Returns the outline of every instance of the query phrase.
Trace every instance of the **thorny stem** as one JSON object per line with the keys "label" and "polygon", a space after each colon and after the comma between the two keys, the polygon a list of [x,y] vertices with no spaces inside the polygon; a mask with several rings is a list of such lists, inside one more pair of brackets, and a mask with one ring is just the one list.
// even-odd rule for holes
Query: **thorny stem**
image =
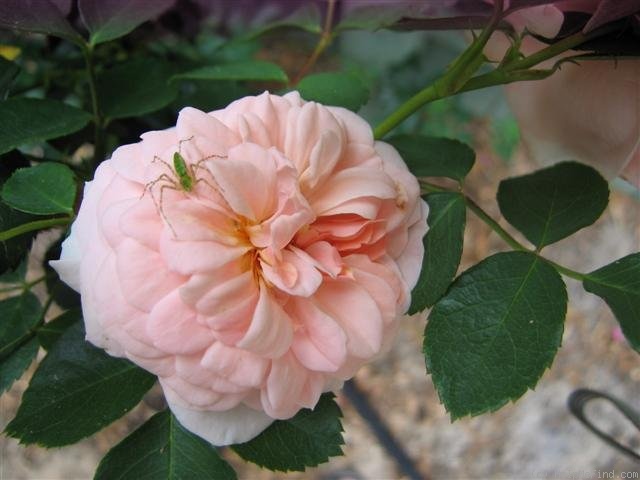
{"label": "thorny stem", "polygon": [[[529,69],[566,51],[584,42],[588,37],[580,32],[570,36],[531,55],[501,65],[492,71],[475,77],[470,75],[461,82],[456,76],[461,73],[452,68],[466,56],[468,63],[472,66],[477,64],[475,72],[484,59],[482,51],[488,39],[493,32],[501,17],[497,13],[482,33],[439,80],[426,87],[408,100],[382,122],[374,131],[375,138],[380,139],[420,108],[426,104],[458,93],[525,80],[532,80],[544,78],[552,74],[555,68],[548,70],[529,70]],[[475,59],[471,58],[472,54],[476,55]]]}
{"label": "thorny stem", "polygon": [[529,70],[529,69],[566,51],[584,42],[587,38],[581,31],[564,39],[529,56],[513,61],[490,72],[475,77],[471,79],[461,88],[459,92],[465,92],[493,86],[501,85],[524,80],[532,80],[545,78],[550,75],[555,71],[556,67],[546,70]]}
{"label": "thorny stem", "polygon": [[333,21],[335,12],[336,0],[328,0],[327,5],[327,12],[324,27],[319,40],[314,50],[294,79],[291,83],[292,87],[296,86],[307,74],[322,54],[331,43],[333,39],[334,35],[332,31]]}
{"label": "thorny stem", "polygon": [[484,62],[483,49],[502,18],[503,0],[495,0],[494,5],[494,12],[488,24],[471,44],[450,66],[441,77],[409,99],[390,115],[374,130],[375,139],[381,138],[425,104],[435,100],[453,95],[461,89]]}
{"label": "thorny stem", "polygon": [[[515,251],[521,251],[530,253],[537,256],[555,268],[560,273],[575,280],[582,281],[586,278],[585,274],[572,270],[542,256],[539,251],[535,251],[528,248],[517,240],[508,232],[493,218],[472,199],[468,196],[463,194],[467,208],[471,211],[488,226],[504,241]],[[421,179],[420,181],[423,191],[427,193],[440,192],[450,192],[453,191],[425,181]]]}

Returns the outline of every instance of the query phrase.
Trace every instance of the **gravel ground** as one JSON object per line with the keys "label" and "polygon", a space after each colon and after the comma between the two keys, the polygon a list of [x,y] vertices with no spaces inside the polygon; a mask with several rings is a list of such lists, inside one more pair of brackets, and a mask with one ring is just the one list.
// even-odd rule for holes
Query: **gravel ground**
{"label": "gravel ground", "polygon": [[[426,314],[405,318],[393,348],[384,358],[362,369],[356,378],[379,411],[384,412],[391,429],[417,463],[426,479],[568,479],[619,478],[623,472],[638,472],[640,466],[603,444],[570,415],[565,407],[567,397],[575,388],[586,387],[603,390],[640,408],[640,365],[638,354],[611,336],[616,323],[605,304],[596,297],[583,292],[578,283],[568,280],[570,304],[562,347],[554,362],[534,391],[529,392],[515,404],[511,404],[492,414],[451,422],[438,400],[431,381],[425,372],[421,346]],[[158,392],[151,392],[146,401],[126,417],[93,437],[71,447],[51,450],[21,446],[11,439],[0,437],[0,480],[38,479],[67,480],[91,478],[98,461],[111,446],[153,413],[151,406],[158,403]],[[579,233],[574,240],[560,242],[548,249],[548,255],[567,266],[586,272],[640,248],[640,204],[622,193],[613,192],[611,206],[597,224]],[[241,479],[404,479],[362,420],[345,399],[338,396],[344,414],[345,456],[332,459],[328,464],[302,474],[281,475],[240,464],[231,452],[224,452],[237,469]],[[481,155],[470,180],[472,196],[494,213],[495,179],[507,173],[506,167],[493,163],[488,155]],[[469,215],[462,269],[504,247],[499,239]],[[637,449],[640,445],[638,434],[610,406],[592,405],[604,425]],[[23,378],[0,401],[0,428],[12,418],[27,383]],[[518,171],[527,168],[526,162],[517,159]]]}

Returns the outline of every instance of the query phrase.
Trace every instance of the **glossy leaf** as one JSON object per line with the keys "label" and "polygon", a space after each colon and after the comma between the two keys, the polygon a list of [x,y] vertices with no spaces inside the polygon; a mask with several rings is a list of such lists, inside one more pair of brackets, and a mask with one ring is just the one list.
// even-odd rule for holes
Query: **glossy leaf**
{"label": "glossy leaf", "polygon": [[154,415],[148,421],[110,450],[100,463],[93,480],[153,480],[157,479],[170,480],[222,480],[238,478],[230,465],[222,459],[214,447],[204,440],[186,430],[169,411],[165,410]]}
{"label": "glossy leaf", "polygon": [[268,32],[281,28],[293,28],[303,30],[311,33],[318,34],[322,31],[321,19],[322,15],[317,5],[311,2],[299,2],[300,6],[287,17],[270,22],[257,28],[249,33],[248,38],[255,38]]}
{"label": "glossy leaf", "polygon": [[588,291],[603,298],[613,312],[620,325],[625,336],[633,348],[640,353],[640,253],[633,253],[588,274],[583,282],[584,288]]}
{"label": "glossy leaf", "polygon": [[462,255],[464,232],[466,221],[466,204],[462,194],[447,192],[429,194],[426,198],[429,208],[428,224],[429,229],[423,240],[425,250],[420,277],[412,292],[412,301],[408,313],[412,314],[431,306],[445,293],[456,273]]}
{"label": "glossy leaf", "polygon": [[13,174],[5,183],[2,189],[2,198],[5,203],[18,210],[28,213],[40,215],[48,215],[61,213],[72,214],[76,193],[76,185],[73,172],[66,165],[52,162],[47,162],[35,166],[16,170]]}
{"label": "glossy leaf", "polygon": [[248,461],[271,470],[282,471],[304,471],[306,467],[313,467],[325,462],[332,456],[342,455],[342,447],[344,441],[342,437],[341,412],[334,400],[332,394],[324,394],[320,399],[314,410],[305,409],[301,410],[292,418],[288,420],[277,420],[257,437],[245,443],[232,446],[233,450],[244,459]]}
{"label": "glossy leaf", "polygon": [[353,111],[356,111],[369,100],[369,90],[359,78],[351,74],[332,72],[314,74],[307,76],[300,81],[296,88],[304,99],[321,103],[325,105],[340,106]]}
{"label": "glossy leaf", "polygon": [[16,416],[5,429],[8,434],[26,444],[36,443],[48,447],[56,447],[74,443],[100,430],[122,416],[134,407],[155,382],[155,377],[124,359],[114,358],[86,342],[83,324],[79,322],[70,327],[53,345],[39,366],[23,396],[22,402]]}
{"label": "glossy leaf", "polygon": [[493,255],[461,274],[443,298],[432,309],[425,332],[424,348],[427,369],[431,374],[440,398],[453,419],[469,415],[476,415],[496,410],[511,400],[517,399],[536,384],[545,370],[550,366],[560,345],[567,305],[567,295],[565,286],[556,270],[534,254],[522,252],[510,252]]}
{"label": "glossy leaf", "polygon": [[0,154],[7,152],[22,145],[61,137],[77,131],[85,127],[91,119],[91,115],[84,111],[59,101],[46,99],[20,98],[16,97],[0,102]]}
{"label": "glossy leaf", "polygon": [[64,0],[1,0],[0,5],[0,27],[22,31],[42,33],[65,38],[78,44],[84,43],[82,38],[65,18],[67,5]]}
{"label": "glossy leaf", "polygon": [[0,361],[0,394],[9,389],[15,381],[21,377],[31,364],[37,355],[39,347],[38,342],[34,337],[15,350],[6,358]]}
{"label": "glossy leaf", "polygon": [[94,45],[121,37],[129,33],[141,24],[158,16],[174,4],[175,0],[78,0],[78,6],[82,20],[90,33],[90,43]]}
{"label": "glossy leaf", "polygon": [[[5,272],[18,266],[28,252],[30,248],[37,231],[33,231],[7,240],[0,241],[0,272]],[[37,217],[15,210],[0,200],[0,232],[13,228],[37,219]]]}
{"label": "glossy leaf", "polygon": [[15,269],[8,270],[1,275],[0,276],[0,284],[9,284],[20,285],[24,284],[25,276],[26,278],[28,259],[24,258]]}
{"label": "glossy leaf", "polygon": [[468,145],[456,140],[445,138],[420,135],[399,135],[385,140],[396,148],[412,173],[419,177],[447,177],[462,182],[473,166],[475,161],[475,153]]}
{"label": "glossy leaf", "polygon": [[179,74],[172,78],[177,79],[200,80],[215,80],[254,81],[277,82],[284,83],[288,82],[288,78],[286,74],[278,65],[268,62],[255,60],[251,61],[210,66],[206,66]]}
{"label": "glossy leaf", "polygon": [[178,92],[178,85],[168,82],[173,74],[171,66],[166,62],[150,57],[134,59],[115,66],[99,76],[97,86],[99,98],[108,99],[101,104],[105,116],[112,119],[132,117],[154,112],[166,106],[174,100]]}
{"label": "glossy leaf", "polygon": [[42,264],[43,269],[46,275],[45,282],[47,288],[48,294],[52,297],[54,302],[63,309],[73,309],[81,305],[80,294],[70,287],[60,279],[59,274],[49,264],[50,261],[59,259],[61,255],[61,247],[64,237],[52,244],[45,254]]}
{"label": "glossy leaf", "polygon": [[588,166],[574,162],[563,162],[530,174],[505,180],[500,183],[497,196],[500,209],[506,220],[523,233],[528,240],[538,248],[554,243],[595,222],[607,206],[609,193],[607,182],[597,171]]}
{"label": "glossy leaf", "polygon": [[224,108],[233,101],[248,95],[251,93],[245,84],[231,81],[218,81],[213,86],[210,81],[204,80],[192,80],[183,84],[178,97],[171,106],[179,109],[186,105],[205,111],[210,111]]}
{"label": "glossy leaf", "polygon": [[46,350],[50,350],[55,343],[66,330],[72,325],[82,320],[82,312],[80,308],[74,308],[69,310],[41,326],[36,332],[39,343]]}
{"label": "glossy leaf", "polygon": [[0,301],[0,359],[7,358],[11,353],[17,349],[32,336],[32,331],[41,319],[42,309],[40,303],[35,295],[27,291],[21,295],[13,297]]}

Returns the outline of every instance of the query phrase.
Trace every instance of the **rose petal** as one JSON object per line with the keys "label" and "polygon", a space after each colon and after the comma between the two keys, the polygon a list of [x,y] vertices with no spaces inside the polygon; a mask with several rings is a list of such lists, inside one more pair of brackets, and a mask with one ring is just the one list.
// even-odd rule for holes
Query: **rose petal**
{"label": "rose petal", "polygon": [[128,238],[121,242],[116,252],[117,256],[117,266],[118,278],[122,286],[123,293],[128,302],[140,309],[149,312],[161,298],[184,283],[184,277],[170,271],[166,268],[162,257],[155,251],[132,239]]}
{"label": "rose petal", "polygon": [[260,261],[264,278],[282,291],[295,296],[309,297],[315,292],[322,282],[322,274],[315,268],[313,260],[302,252],[299,254],[288,249],[281,252],[282,258],[277,260],[273,257],[271,264],[266,262],[263,257]]}
{"label": "rose petal", "polygon": [[313,302],[302,299],[296,299],[287,305],[287,309],[294,318],[301,322],[300,328],[296,329],[292,347],[293,352],[302,365],[311,370],[327,372],[336,372],[345,361],[347,356],[347,336],[339,324],[330,316],[316,306]]}
{"label": "rose petal", "polygon": [[259,297],[250,326],[244,337],[235,345],[239,348],[245,349],[267,358],[277,358],[284,354],[290,347],[293,336],[292,321],[286,313],[269,292],[266,286],[261,281]]}
{"label": "rose petal", "polygon": [[210,329],[204,327],[196,322],[196,313],[182,301],[179,291],[175,290],[156,303],[150,313],[147,325],[147,331],[155,346],[159,349],[168,353],[178,355],[192,354],[204,350],[214,341],[215,337]]}
{"label": "rose petal", "polygon": [[273,423],[274,419],[263,412],[255,410],[241,404],[229,410],[221,412],[211,411],[202,411],[189,409],[175,403],[168,402],[171,410],[183,427],[204,439],[215,446],[222,446],[243,443],[255,437]]}
{"label": "rose petal", "polygon": [[228,159],[213,159],[206,162],[223,196],[233,211],[253,221],[260,221],[270,216],[277,206],[276,169],[276,162],[269,151],[255,144],[246,143],[237,146],[230,150]]}
{"label": "rose petal", "polygon": [[370,358],[379,352],[382,344],[382,336],[384,327],[381,313],[375,302],[363,288],[351,280],[343,279],[327,279],[318,290],[314,297],[314,301],[319,308],[337,322],[345,332],[347,336],[347,349],[351,355],[361,358]]}

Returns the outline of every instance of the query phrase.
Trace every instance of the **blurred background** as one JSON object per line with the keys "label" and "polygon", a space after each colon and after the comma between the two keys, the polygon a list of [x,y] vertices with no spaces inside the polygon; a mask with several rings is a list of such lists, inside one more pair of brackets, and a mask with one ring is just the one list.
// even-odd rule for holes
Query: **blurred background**
{"label": "blurred background", "polygon": [[[616,323],[606,305],[568,278],[570,304],[561,350],[535,390],[495,413],[451,423],[425,371],[421,340],[428,312],[404,318],[391,352],[359,372],[355,380],[426,479],[505,478],[604,478],[601,472],[638,472],[638,465],[601,442],[568,413],[566,399],[575,388],[586,387],[601,390],[633,404],[640,396],[640,363],[637,355],[616,331]],[[280,2],[207,2],[185,1],[153,23],[146,24],[121,42],[105,45],[99,54],[118,62],[143,47],[172,63],[188,61],[190,55],[212,62],[257,58],[277,62],[293,79],[314,48],[318,36],[301,29],[273,29],[257,37],[243,34],[287,17]],[[468,38],[461,32],[396,32],[344,31],[318,61],[312,71],[343,70],[354,74],[369,86],[371,100],[358,112],[375,126],[395,108],[442,73],[445,66],[467,46]],[[492,88],[431,103],[402,124],[396,131],[451,137],[469,143],[477,152],[476,164],[466,182],[466,192],[496,218],[500,218],[494,195],[501,179],[538,168],[529,162],[519,140],[518,127],[499,88]],[[88,440],[64,449],[47,450],[34,446],[24,447],[4,436],[0,437],[0,480],[37,479],[66,480],[91,478],[100,459],[115,444],[163,405],[160,392],[153,389],[133,412]],[[610,207],[596,224],[546,249],[547,256],[577,271],[589,271],[640,249],[640,212],[638,191],[622,180],[613,182]],[[350,402],[341,394],[337,395],[344,414],[345,455],[307,473],[276,474],[242,462],[230,450],[223,453],[243,479],[407,479]],[[135,141],[139,132],[173,125],[178,110],[188,104],[204,110],[219,109],[238,97],[274,87],[268,84],[195,81],[182,83],[174,103],[161,111],[113,124],[113,138],[124,143]],[[28,91],[39,76],[79,75],[73,66],[79,54],[67,43],[38,35],[17,35],[2,31],[1,44],[19,46],[26,72],[20,87]],[[494,252],[506,250],[505,243],[468,212],[463,259],[459,272]],[[636,449],[640,446],[638,434],[613,407],[596,402],[588,409],[602,427]],[[0,399],[0,429],[12,419],[28,382],[28,374]],[[30,275],[38,275],[46,237],[35,242]],[[50,53],[47,61],[31,60],[44,50]],[[298,19],[314,13],[297,12]]]}

